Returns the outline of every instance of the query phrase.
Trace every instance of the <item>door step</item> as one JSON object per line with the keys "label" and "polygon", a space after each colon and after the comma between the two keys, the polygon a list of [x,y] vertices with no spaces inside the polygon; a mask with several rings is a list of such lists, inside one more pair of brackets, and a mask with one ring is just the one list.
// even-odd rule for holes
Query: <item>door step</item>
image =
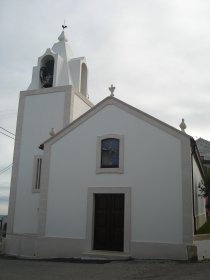
{"label": "door step", "polygon": [[95,250],[88,252],[84,252],[82,255],[82,259],[85,260],[127,260],[131,259],[131,255],[127,253],[112,251],[102,251]]}

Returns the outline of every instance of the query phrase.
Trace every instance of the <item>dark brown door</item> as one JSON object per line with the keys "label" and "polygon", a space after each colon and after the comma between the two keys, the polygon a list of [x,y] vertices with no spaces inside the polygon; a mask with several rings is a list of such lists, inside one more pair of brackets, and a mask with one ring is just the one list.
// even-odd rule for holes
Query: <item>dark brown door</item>
{"label": "dark brown door", "polygon": [[120,251],[123,251],[124,239],[124,194],[95,194],[95,210],[94,233],[94,249],[97,250]]}

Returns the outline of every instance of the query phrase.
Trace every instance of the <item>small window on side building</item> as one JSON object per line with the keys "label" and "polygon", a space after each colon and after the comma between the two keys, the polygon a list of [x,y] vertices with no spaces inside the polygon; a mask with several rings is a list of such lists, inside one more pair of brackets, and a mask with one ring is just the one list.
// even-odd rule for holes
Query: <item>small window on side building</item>
{"label": "small window on side building", "polygon": [[40,192],[41,175],[42,165],[42,156],[35,156],[34,160],[34,164],[33,181],[33,186],[32,191],[35,192]]}

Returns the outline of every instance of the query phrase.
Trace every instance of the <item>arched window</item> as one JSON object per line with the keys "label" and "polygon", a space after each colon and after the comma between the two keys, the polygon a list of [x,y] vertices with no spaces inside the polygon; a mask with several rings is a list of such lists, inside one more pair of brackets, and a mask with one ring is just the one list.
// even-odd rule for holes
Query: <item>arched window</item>
{"label": "arched window", "polygon": [[123,173],[124,171],[124,137],[123,135],[115,134],[105,134],[107,135],[99,136],[97,138],[97,147],[96,154],[97,152],[96,169],[96,173]]}
{"label": "arched window", "polygon": [[50,55],[46,55],[42,60],[41,66],[40,69],[40,80],[42,87],[48,88],[53,86],[53,82],[54,66],[54,58]]}
{"label": "arched window", "polygon": [[85,63],[82,63],[81,74],[81,84],[80,89],[81,95],[82,93],[85,97],[87,94],[87,67]]}
{"label": "arched window", "polygon": [[119,144],[120,140],[115,138],[108,138],[101,141],[101,168],[119,168]]}

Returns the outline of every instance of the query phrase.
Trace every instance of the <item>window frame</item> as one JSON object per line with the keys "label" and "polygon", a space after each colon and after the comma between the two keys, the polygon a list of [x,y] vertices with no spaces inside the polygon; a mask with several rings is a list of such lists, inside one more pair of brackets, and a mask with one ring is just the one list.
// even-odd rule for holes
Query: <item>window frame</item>
{"label": "window frame", "polygon": [[[43,156],[41,155],[35,155],[34,158],[33,174],[32,191],[34,193],[38,193],[40,192],[41,180],[42,168]],[[37,185],[37,176],[39,176],[38,180],[39,182]]]}
{"label": "window frame", "polygon": [[[123,135],[115,134],[104,134],[106,135],[99,136],[97,137],[96,162],[96,174],[107,173],[124,173],[124,137]],[[115,168],[107,167],[101,167],[102,145],[102,141],[109,138],[113,138],[119,140],[119,167],[113,167]]]}

